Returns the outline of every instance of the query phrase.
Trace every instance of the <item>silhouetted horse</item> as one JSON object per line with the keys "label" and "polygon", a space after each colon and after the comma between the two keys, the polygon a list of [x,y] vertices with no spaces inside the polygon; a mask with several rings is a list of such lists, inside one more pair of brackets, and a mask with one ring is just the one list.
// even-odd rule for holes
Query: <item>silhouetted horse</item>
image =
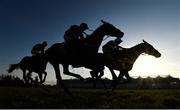
{"label": "silhouetted horse", "polygon": [[[34,72],[38,74],[39,75],[40,83],[46,82],[45,81],[47,74],[45,71],[47,63],[47,61],[45,55],[46,54],[40,54],[36,56],[27,56],[22,59],[19,63],[15,64],[11,64],[8,70],[8,73],[10,73],[16,69],[20,68],[22,70],[23,74],[23,78],[26,83],[32,83],[33,81],[33,79],[31,77],[31,73]],[[44,73],[44,77],[43,79],[43,75]],[[28,71],[28,73],[25,72]]]}
{"label": "silhouetted horse", "polygon": [[82,80],[84,79],[83,77],[77,74],[69,72],[69,68],[68,70],[69,65],[73,65],[72,66],[77,68],[80,67],[84,67],[88,68],[92,70],[98,74],[99,72],[103,75],[104,65],[102,65],[102,61],[101,56],[103,54],[98,54],[98,51],[101,43],[105,35],[108,35],[113,36],[118,38],[122,38],[124,34],[123,32],[122,32],[111,24],[104,21],[101,21],[103,24],[94,31],[90,36],[86,37],[85,42],[86,42],[83,48],[84,51],[83,52],[79,51],[76,52],[80,52],[79,57],[73,53],[69,53],[67,50],[66,45],[63,43],[57,43],[53,45],[49,48],[47,50],[45,53],[47,55],[48,59],[48,60],[52,65],[55,71],[57,81],[57,85],[65,86],[64,85],[62,81],[61,83],[62,79],[60,73],[59,64],[62,64],[63,66],[63,73],[67,75],[73,76]]}
{"label": "silhouetted horse", "polygon": [[[114,80],[114,84],[116,84],[116,81],[118,81],[122,79],[124,75],[128,80],[129,82],[131,79],[128,72],[129,71],[133,68],[133,65],[137,58],[143,53],[154,56],[157,58],[159,58],[161,56],[160,52],[159,52],[151,45],[145,41],[143,39],[143,43],[141,43],[133,47],[125,49],[125,50],[118,51],[117,53],[113,54],[106,55],[106,64],[105,64],[109,69],[111,72],[112,76]],[[113,70],[119,70],[120,72],[119,76],[117,77],[114,72]],[[108,55],[114,55],[110,58],[112,59],[109,59]]]}

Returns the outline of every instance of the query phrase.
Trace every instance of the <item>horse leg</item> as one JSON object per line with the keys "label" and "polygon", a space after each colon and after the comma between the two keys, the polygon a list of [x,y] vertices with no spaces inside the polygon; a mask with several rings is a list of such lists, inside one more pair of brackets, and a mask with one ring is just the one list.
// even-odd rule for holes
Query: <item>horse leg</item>
{"label": "horse leg", "polygon": [[23,77],[25,84],[28,84],[29,78],[27,73],[26,75],[26,69],[22,69],[23,73]]}
{"label": "horse leg", "polygon": [[92,71],[90,71],[90,74],[93,80],[95,77],[95,73],[92,69]]}
{"label": "horse leg", "polygon": [[117,77],[113,69],[111,68],[109,68],[110,71],[112,75],[113,80],[117,80]]}
{"label": "horse leg", "polygon": [[126,73],[127,72],[123,70],[121,71],[120,72],[120,73],[117,80],[118,80],[119,83],[123,77]]}
{"label": "horse leg", "polygon": [[24,69],[22,69],[23,73],[23,77],[25,84],[29,84],[29,76],[28,75],[29,73],[26,74],[26,70]]}
{"label": "horse leg", "polygon": [[92,75],[93,83],[93,87],[96,87],[96,84],[99,79],[100,77],[101,79],[101,74],[105,75],[103,74],[105,73],[100,73],[99,77],[98,74],[99,72],[96,70],[92,70],[91,72],[90,70],[91,77]]}
{"label": "horse leg", "polygon": [[[38,73],[40,80],[40,84],[44,83],[47,75],[47,72],[43,71],[45,72]],[[44,73],[44,77],[43,79],[43,75]]]}
{"label": "horse leg", "polygon": [[[111,84],[113,87],[113,88],[117,87],[115,86],[119,84],[118,83],[119,77],[124,77],[123,76],[122,74],[120,70],[119,72],[119,76],[117,77],[114,71],[112,70],[114,69],[109,68],[109,69],[111,72],[113,80]],[[122,78],[120,78],[120,79],[121,79]]]}
{"label": "horse leg", "polygon": [[62,78],[60,74],[59,65],[60,64],[52,64],[53,67],[56,75],[57,84],[55,85],[60,86],[62,86],[63,88],[64,84],[62,81]]}
{"label": "horse leg", "polygon": [[[91,77],[92,75],[93,83],[93,87],[96,87],[96,83],[98,80],[103,84],[104,88],[108,88],[107,87],[105,83],[101,78],[104,74],[104,71],[102,70],[98,72],[99,71],[92,70],[94,71],[90,71]],[[98,73],[100,73],[99,77],[98,74]],[[96,78],[96,79],[95,80],[95,78]]]}
{"label": "horse leg", "polygon": [[27,74],[27,79],[28,77],[27,81],[29,84],[29,80],[31,85],[33,83],[33,79],[31,77],[32,73],[31,75],[32,72],[30,70]]}
{"label": "horse leg", "polygon": [[104,71],[102,70],[101,69],[100,74],[97,78],[103,85],[106,90],[107,88],[107,87],[105,83],[101,78],[104,74]]}
{"label": "horse leg", "polygon": [[125,74],[126,79],[127,77],[127,82],[133,81],[132,80],[132,79],[129,75],[128,70]]}
{"label": "horse leg", "polygon": [[46,79],[47,73],[46,71],[42,72],[44,73],[44,80],[43,78],[42,83],[44,83]]}
{"label": "horse leg", "polygon": [[23,78],[26,84],[26,70],[25,69],[21,70],[23,71]]}
{"label": "horse leg", "polygon": [[61,64],[63,65],[63,73],[67,75],[73,76],[80,79],[82,81],[84,81],[84,78],[81,76],[77,74],[71,72],[70,73],[68,69],[69,65],[65,64]]}
{"label": "horse leg", "polygon": [[[92,70],[91,72],[90,70],[90,74],[92,78],[93,82],[93,87],[96,87],[96,83],[95,79],[96,75],[95,77],[96,72]],[[98,74],[98,73],[97,72],[97,74]]]}
{"label": "horse leg", "polygon": [[73,97],[72,93],[67,89],[64,83],[60,74],[59,64],[52,64],[56,74],[57,84],[57,86],[60,86],[64,89],[65,93],[66,93],[72,97]]}
{"label": "horse leg", "polygon": [[124,71],[119,71],[120,73],[117,79],[117,80],[114,81],[114,79],[112,85],[113,85],[113,89],[111,90],[114,90],[119,83],[121,79],[122,79],[125,74]]}
{"label": "horse leg", "polygon": [[43,82],[42,77],[42,73],[40,73],[42,72],[38,73],[40,81],[40,84],[44,83]]}
{"label": "horse leg", "polygon": [[102,76],[104,76],[104,71],[102,70],[98,73],[100,73],[100,75],[96,77],[99,79],[101,79]]}

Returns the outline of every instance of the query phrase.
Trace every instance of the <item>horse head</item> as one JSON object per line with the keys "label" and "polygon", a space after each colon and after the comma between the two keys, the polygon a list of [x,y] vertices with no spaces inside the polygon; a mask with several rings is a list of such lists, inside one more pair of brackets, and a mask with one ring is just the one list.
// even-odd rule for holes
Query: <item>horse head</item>
{"label": "horse head", "polygon": [[123,37],[124,33],[120,30],[111,24],[102,20],[101,21],[103,24],[96,29],[90,36],[86,37],[87,44],[91,45],[92,49],[95,53],[97,53],[102,42],[105,35],[106,35],[119,38],[119,39]]}
{"label": "horse head", "polygon": [[122,38],[124,34],[123,32],[111,24],[103,20],[100,21],[104,24],[102,26],[104,29],[105,34],[110,36],[114,36],[118,38]]}
{"label": "horse head", "polygon": [[161,53],[157,50],[150,44],[144,40],[143,39],[143,44],[142,42],[144,49],[144,53],[148,54],[149,55],[156,56],[154,57],[159,58],[161,55]]}

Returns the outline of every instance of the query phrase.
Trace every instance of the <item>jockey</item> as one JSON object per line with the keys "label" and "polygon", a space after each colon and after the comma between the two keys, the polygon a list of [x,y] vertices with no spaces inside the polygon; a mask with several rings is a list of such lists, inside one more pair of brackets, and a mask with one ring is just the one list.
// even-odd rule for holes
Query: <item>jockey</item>
{"label": "jockey", "polygon": [[74,48],[76,48],[77,46],[77,48],[82,46],[84,39],[85,38],[83,34],[87,34],[84,32],[86,29],[89,29],[87,24],[86,23],[82,23],[78,26],[79,25],[73,25],[65,32],[64,37],[65,42],[68,46],[69,48],[69,45],[71,49]]}
{"label": "jockey", "polygon": [[39,43],[33,46],[32,51],[31,49],[31,54],[34,56],[38,54],[44,54],[45,48],[47,46],[47,42],[45,40],[43,43]]}
{"label": "jockey", "polygon": [[117,38],[117,39],[109,41],[109,42],[105,44],[102,48],[103,48],[103,52],[106,53],[112,53],[113,51],[113,53],[118,51],[121,50],[126,49],[118,45],[123,42],[122,41],[122,40]]}

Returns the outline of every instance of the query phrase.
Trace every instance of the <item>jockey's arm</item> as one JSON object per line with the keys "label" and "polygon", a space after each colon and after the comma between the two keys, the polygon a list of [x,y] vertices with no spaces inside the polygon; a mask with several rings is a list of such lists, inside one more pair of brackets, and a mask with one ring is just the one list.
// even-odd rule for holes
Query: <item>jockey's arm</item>
{"label": "jockey's arm", "polygon": [[82,33],[79,37],[80,39],[84,39],[85,38],[83,34]]}
{"label": "jockey's arm", "polygon": [[45,50],[45,47],[47,46],[41,46],[40,51],[41,54],[44,54]]}

